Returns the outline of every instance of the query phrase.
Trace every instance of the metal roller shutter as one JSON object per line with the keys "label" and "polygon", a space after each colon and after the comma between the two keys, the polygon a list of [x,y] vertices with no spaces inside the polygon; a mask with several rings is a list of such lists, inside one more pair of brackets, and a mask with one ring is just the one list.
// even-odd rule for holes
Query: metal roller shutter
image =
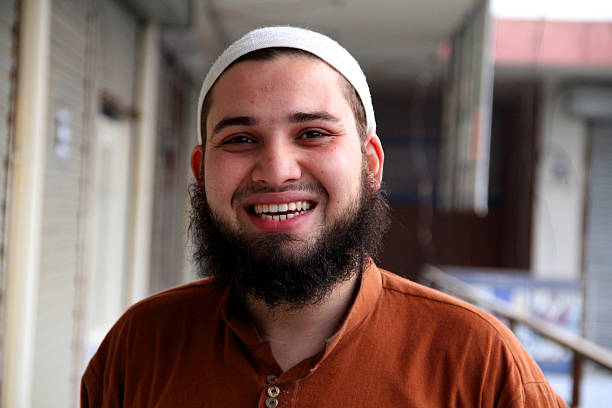
{"label": "metal roller shutter", "polygon": [[82,147],[83,137],[88,134],[83,128],[85,97],[85,80],[87,33],[87,1],[77,0],[53,0],[51,21],[48,131],[44,197],[41,256],[34,361],[32,407],[68,407],[74,405],[76,391],[72,368],[75,319],[75,302],[78,253],[79,226]]}
{"label": "metal roller shutter", "polygon": [[589,195],[587,208],[585,258],[585,333],[588,338],[612,350],[612,296],[612,259],[610,255],[612,250],[612,125],[602,126],[595,125],[592,129],[591,165],[590,176],[588,181]]}

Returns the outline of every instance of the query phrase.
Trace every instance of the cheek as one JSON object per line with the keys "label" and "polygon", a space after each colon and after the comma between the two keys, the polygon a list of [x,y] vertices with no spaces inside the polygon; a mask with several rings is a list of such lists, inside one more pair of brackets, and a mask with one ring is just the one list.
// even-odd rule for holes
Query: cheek
{"label": "cheek", "polygon": [[205,170],[204,179],[206,196],[210,205],[215,205],[218,210],[223,211],[230,208],[231,204],[231,198],[236,191],[249,177],[253,164],[250,156],[239,156],[232,154],[221,152],[214,152],[206,155],[204,168]]}
{"label": "cheek", "polygon": [[212,206],[215,203],[221,203],[229,200],[228,195],[231,197],[231,189],[234,188],[234,180],[237,176],[239,172],[237,166],[229,160],[218,155],[211,154],[206,156],[204,164],[204,185],[207,199]]}
{"label": "cheek", "polygon": [[316,161],[315,165],[317,170],[314,173],[321,183],[329,193],[329,204],[333,206],[339,203],[343,203],[352,198],[360,192],[360,181],[362,165],[362,156],[360,151],[350,152],[354,154],[346,154],[346,150],[342,150],[337,147],[329,150],[329,156]]}

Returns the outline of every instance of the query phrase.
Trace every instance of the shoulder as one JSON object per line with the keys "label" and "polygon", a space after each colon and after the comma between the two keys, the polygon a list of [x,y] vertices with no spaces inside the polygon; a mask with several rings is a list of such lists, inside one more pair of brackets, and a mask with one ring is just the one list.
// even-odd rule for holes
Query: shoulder
{"label": "shoulder", "polygon": [[218,288],[214,283],[213,279],[209,278],[205,278],[192,282],[174,287],[152,295],[136,303],[127,310],[125,314],[135,313],[152,308],[171,306],[179,306],[183,304],[189,304],[194,301],[209,303],[215,299],[223,295],[223,291]]}
{"label": "shoulder", "polygon": [[[221,318],[222,301],[225,294],[211,279],[202,279],[155,294],[134,304],[120,317],[108,333],[92,358],[83,376],[82,387],[86,387],[88,394],[94,394],[99,384],[115,384],[114,389],[120,389],[129,365],[136,362],[141,365],[147,362],[148,356],[156,350],[176,349],[185,338],[190,338],[197,327],[209,327],[217,323]],[[196,320],[198,325],[193,325]]]}
{"label": "shoulder", "polygon": [[[381,269],[383,295],[381,299],[386,314],[392,316],[395,321],[401,316],[406,323],[406,337],[413,339],[423,353],[429,353],[432,359],[445,358],[450,364],[470,368],[464,375],[465,381],[471,373],[475,375],[474,381],[485,381],[480,384],[484,389],[502,386],[498,391],[501,400],[521,406],[541,406],[534,403],[538,400],[560,401],[546,380],[543,374],[533,359],[525,350],[513,333],[497,318],[485,311],[464,301],[408,280]],[[545,406],[563,406],[561,401],[558,405],[542,405]],[[520,405],[526,401],[533,405]]]}
{"label": "shoulder", "polygon": [[382,284],[385,296],[402,307],[408,306],[412,308],[418,307],[419,313],[432,317],[432,315],[441,318],[448,317],[471,327],[475,325],[494,332],[499,332],[505,336],[509,330],[498,319],[481,309],[471,304],[449,295],[406,279],[381,268]]}
{"label": "shoulder", "polygon": [[411,319],[412,323],[416,325],[420,322],[430,330],[451,331],[459,337],[454,339],[455,343],[460,343],[462,338],[483,345],[493,343],[508,350],[513,355],[527,354],[514,335],[500,320],[489,313],[469,303],[444,293],[424,286],[381,269],[383,292],[383,301],[387,302],[390,307],[397,308],[397,315],[403,315]]}
{"label": "shoulder", "polygon": [[165,290],[150,296],[136,303],[127,309],[108,333],[107,338],[120,336],[122,340],[128,342],[134,338],[141,338],[143,333],[150,333],[166,329],[170,326],[177,327],[184,323],[191,324],[195,320],[204,324],[208,320],[216,318],[221,310],[225,293],[210,278],[206,278]]}

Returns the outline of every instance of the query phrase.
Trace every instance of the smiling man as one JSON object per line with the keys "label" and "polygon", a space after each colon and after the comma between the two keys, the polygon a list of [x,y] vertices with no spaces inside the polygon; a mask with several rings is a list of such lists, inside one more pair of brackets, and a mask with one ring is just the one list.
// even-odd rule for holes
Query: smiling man
{"label": "smiling man", "polygon": [[380,193],[384,155],[378,138],[368,84],[356,60],[335,41],[312,31],[288,27],[270,27],[252,31],[225,50],[208,72],[200,95],[198,132],[202,143],[193,149],[191,164],[196,181],[191,190],[192,211],[191,230],[196,262],[205,279],[152,296],[129,309],[111,330],[88,366],[82,381],[81,406],[172,407],[211,406],[363,407],[376,406],[421,407],[555,407],[564,405],[516,339],[499,321],[479,309],[381,270],[372,262],[388,222],[388,208]]}

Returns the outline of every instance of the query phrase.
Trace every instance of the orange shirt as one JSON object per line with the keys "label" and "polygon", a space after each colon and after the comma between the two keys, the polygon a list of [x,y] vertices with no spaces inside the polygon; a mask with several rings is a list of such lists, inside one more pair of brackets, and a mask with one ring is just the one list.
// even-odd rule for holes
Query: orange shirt
{"label": "orange shirt", "polygon": [[233,316],[226,306],[227,296],[208,278],[157,294],[131,307],[111,330],[92,359],[82,379],[81,406],[88,407],[346,407],[564,407],[564,403],[552,390],[537,366],[510,331],[494,317],[464,302],[396,276],[371,264],[363,274],[359,292],[344,323],[319,354],[305,360],[283,373],[274,359],[268,343],[261,340],[254,326],[246,319]]}

